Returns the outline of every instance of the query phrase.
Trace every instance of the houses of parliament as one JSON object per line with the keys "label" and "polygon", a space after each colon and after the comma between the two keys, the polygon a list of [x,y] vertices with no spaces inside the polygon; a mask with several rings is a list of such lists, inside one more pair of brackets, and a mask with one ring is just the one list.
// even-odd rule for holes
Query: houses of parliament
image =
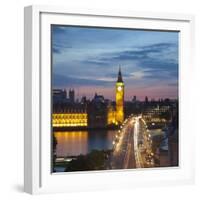
{"label": "houses of parliament", "polygon": [[83,128],[97,128],[116,127],[123,123],[124,119],[124,96],[125,86],[122,77],[121,69],[119,68],[117,80],[115,86],[115,102],[111,102],[110,100],[106,100],[102,95],[95,94],[94,98],[91,101],[87,100],[85,96],[83,96],[80,102],[75,102],[74,97],[74,90],[70,89],[69,94],[69,98],[67,98],[67,94],[66,90],[57,90],[59,89],[53,91],[53,105],[52,124],[53,128]]}

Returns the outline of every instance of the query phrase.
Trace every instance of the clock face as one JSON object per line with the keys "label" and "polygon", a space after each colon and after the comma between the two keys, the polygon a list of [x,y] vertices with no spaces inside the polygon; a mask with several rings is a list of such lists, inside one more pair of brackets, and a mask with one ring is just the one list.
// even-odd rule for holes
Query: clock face
{"label": "clock face", "polygon": [[119,85],[117,88],[118,91],[121,91],[122,89],[121,85],[120,87]]}

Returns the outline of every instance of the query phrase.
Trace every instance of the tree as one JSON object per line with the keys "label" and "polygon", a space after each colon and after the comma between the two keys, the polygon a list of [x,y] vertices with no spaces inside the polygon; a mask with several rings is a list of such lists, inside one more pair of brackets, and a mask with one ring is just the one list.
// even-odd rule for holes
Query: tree
{"label": "tree", "polygon": [[70,162],[67,166],[65,170],[66,171],[80,171],[97,170],[103,170],[105,168],[105,164],[107,157],[108,153],[104,151],[94,150],[92,152],[86,155],[80,155],[75,159]]}
{"label": "tree", "polygon": [[56,154],[57,140],[54,134],[53,135],[53,172],[55,172],[55,169],[54,169],[56,162],[56,156],[57,158]]}

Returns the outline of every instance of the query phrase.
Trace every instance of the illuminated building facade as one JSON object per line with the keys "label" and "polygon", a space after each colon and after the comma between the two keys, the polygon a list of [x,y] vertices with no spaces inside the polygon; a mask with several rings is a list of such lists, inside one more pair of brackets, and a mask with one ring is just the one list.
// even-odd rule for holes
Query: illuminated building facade
{"label": "illuminated building facade", "polygon": [[116,84],[116,104],[115,109],[113,105],[108,105],[107,118],[107,125],[118,125],[123,123],[124,119],[124,83],[122,77],[121,69],[119,67],[118,78]]}
{"label": "illuminated building facade", "polygon": [[69,98],[67,98],[66,90],[54,90],[54,101],[52,119],[52,124],[53,128],[67,128],[80,127],[97,128],[101,128],[117,126],[123,123],[124,119],[124,84],[122,78],[121,69],[119,68],[118,76],[115,88],[116,92],[116,103],[113,102],[109,104],[104,98],[104,96],[95,94],[94,98],[90,101],[86,101],[86,97],[82,97],[82,99],[80,103],[75,102],[75,91],[70,89],[69,92]]}
{"label": "illuminated building facade", "polygon": [[143,117],[147,122],[151,121],[152,122],[164,122],[168,121],[164,118],[171,114],[170,110],[170,106],[160,106],[158,105],[154,107],[151,107],[147,109],[143,112]]}
{"label": "illuminated building facade", "polygon": [[53,113],[52,118],[52,123],[53,127],[86,127],[88,126],[87,113],[83,113],[79,112],[81,113]]}
{"label": "illuminated building facade", "polygon": [[124,119],[124,84],[122,78],[121,70],[119,67],[118,78],[118,79],[116,83],[116,120],[119,124],[123,123]]}
{"label": "illuminated building facade", "polygon": [[107,125],[118,125],[118,122],[116,120],[116,112],[113,106],[111,105],[108,106],[107,117]]}

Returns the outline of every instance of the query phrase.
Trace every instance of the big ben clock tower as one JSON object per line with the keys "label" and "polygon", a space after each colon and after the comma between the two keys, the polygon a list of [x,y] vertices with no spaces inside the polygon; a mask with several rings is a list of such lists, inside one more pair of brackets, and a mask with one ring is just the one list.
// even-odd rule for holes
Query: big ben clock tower
{"label": "big ben clock tower", "polygon": [[122,79],[121,68],[119,68],[118,77],[116,84],[116,121],[120,124],[122,124],[124,120],[124,84]]}

